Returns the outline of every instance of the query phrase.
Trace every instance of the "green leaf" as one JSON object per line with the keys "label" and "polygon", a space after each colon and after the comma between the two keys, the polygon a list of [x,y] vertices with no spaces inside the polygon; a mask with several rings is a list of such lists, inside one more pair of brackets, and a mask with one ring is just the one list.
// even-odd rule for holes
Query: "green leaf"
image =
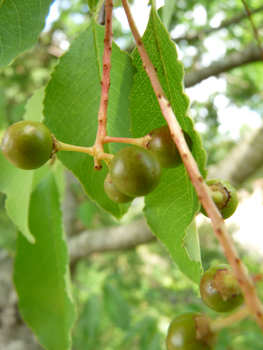
{"label": "green leaf", "polygon": [[26,112],[23,117],[24,120],[40,122],[42,122],[43,118],[43,106],[42,102],[44,98],[44,87],[35,91],[31,98],[29,98],[25,107],[26,111]]}
{"label": "green leaf", "polygon": [[141,323],[140,333],[142,334],[140,341],[140,350],[156,350],[160,349],[160,336],[158,333],[157,327],[157,323],[155,319],[149,317],[144,319]]}
{"label": "green leaf", "polygon": [[[169,170],[164,169],[161,183],[153,193],[146,197],[145,214],[149,225],[158,238],[165,244],[172,257],[182,272],[194,282],[198,284],[201,276],[201,266],[200,255],[196,254],[199,250],[199,240],[191,240],[191,247],[184,245],[186,230],[193,220],[199,208],[198,198],[183,164],[177,168]],[[206,158],[200,137],[193,128],[193,121],[186,115],[189,107],[189,98],[184,94],[183,85],[183,66],[178,60],[175,44],[171,41],[168,33],[161,22],[156,10],[152,7],[148,24],[143,40],[146,49],[157,71],[159,79],[176,116],[181,126],[190,136],[193,142],[192,153],[198,163],[202,176],[206,176],[205,164]],[[166,124],[161,112],[158,102],[148,77],[142,66],[142,62],[137,48],[132,55],[138,72],[135,77],[135,82],[131,98],[132,133],[134,137],[140,137],[158,127]]]}
{"label": "green leaf", "polygon": [[14,281],[19,299],[19,307],[21,315],[30,327],[34,331],[40,342],[47,350],[67,350],[71,348],[70,331],[73,325],[75,318],[75,312],[70,289],[68,259],[67,248],[64,234],[62,227],[59,194],[53,174],[49,173],[38,185],[32,195],[30,204],[29,219],[30,229],[36,240],[36,244],[31,244],[20,234],[18,235],[17,248],[14,270]]}
{"label": "green leaf", "polygon": [[151,317],[146,317],[135,324],[131,325],[126,333],[122,343],[123,347],[127,344],[134,341],[139,336],[139,342],[138,340],[140,350],[160,350],[161,338],[157,328],[157,320]]}
{"label": "green leaf", "polygon": [[32,244],[35,240],[30,232],[28,224],[28,214],[34,171],[30,171],[19,169],[15,167],[6,160],[0,151],[0,191],[8,196],[7,197],[5,203],[6,210],[8,215],[18,228]]}
{"label": "green leaf", "polygon": [[183,247],[185,247],[186,251],[188,254],[190,259],[193,260],[197,261],[201,261],[201,254],[199,244],[199,239],[197,227],[195,218],[193,220],[187,228],[186,231],[186,235],[183,241]]}
{"label": "green leaf", "polygon": [[125,330],[129,329],[130,321],[130,311],[128,305],[122,296],[118,289],[117,289],[108,283],[105,283],[103,290],[104,294],[105,306],[110,318],[116,325],[117,326],[124,330]]}
{"label": "green leaf", "polygon": [[162,22],[166,29],[169,30],[170,23],[175,9],[176,3],[176,1],[172,0],[165,0],[165,5],[158,10],[158,12],[162,20]]}
{"label": "green leaf", "polygon": [[86,202],[81,203],[78,207],[77,211],[78,217],[83,223],[86,227],[90,227],[92,225],[92,221],[94,216],[94,214],[98,212],[98,208],[94,203],[90,201],[86,201]]}
{"label": "green leaf", "polygon": [[0,6],[0,24],[1,22],[0,30],[0,68],[6,66],[22,52],[32,47],[36,42],[45,25],[45,19],[48,14],[50,6],[54,0],[18,0],[6,1],[2,0]]}
{"label": "green leaf", "polygon": [[[100,84],[102,75],[102,58],[104,47],[103,43],[104,37],[104,28],[98,25],[92,20],[85,32],[80,35],[71,46],[68,52],[61,57],[58,65],[56,66],[46,90],[46,96],[44,102],[45,123],[56,137],[61,142],[87,147],[92,147],[96,138],[101,90]],[[130,104],[129,98],[133,82],[134,69],[129,55],[122,51],[113,42],[112,51],[111,87],[109,93],[108,116],[107,133],[111,136],[131,137],[129,108]],[[87,194],[103,208],[119,219],[126,212],[129,205],[120,205],[111,201],[104,192],[103,183],[108,171],[107,167],[104,163],[102,171],[94,171],[93,158],[86,154],[75,152],[59,152],[58,157],[67,168],[72,171],[82,184]],[[105,152],[115,153],[125,145],[119,143],[115,144],[111,143],[105,146]]]}
{"label": "green leaf", "polygon": [[62,201],[63,203],[65,192],[66,186],[65,173],[65,169],[64,167],[58,159],[57,160],[56,158],[55,163],[52,167],[52,170],[54,175],[58,190],[61,203]]}
{"label": "green leaf", "polygon": [[97,6],[100,1],[101,0],[87,0],[88,5],[91,12],[94,12],[95,11]]}
{"label": "green leaf", "polygon": [[80,334],[80,337],[84,338],[83,341],[86,345],[87,347],[90,346],[94,345],[94,344],[97,340],[96,336],[98,332],[100,323],[101,321],[102,314],[101,309],[100,298],[96,295],[92,295],[88,300],[84,307],[83,313],[79,321],[79,328],[78,330]]}
{"label": "green leaf", "polygon": [[17,233],[17,229],[6,212],[4,205],[5,197],[6,197],[4,194],[0,193],[0,249],[2,248],[8,252],[10,256],[14,256],[15,252],[16,241]]}

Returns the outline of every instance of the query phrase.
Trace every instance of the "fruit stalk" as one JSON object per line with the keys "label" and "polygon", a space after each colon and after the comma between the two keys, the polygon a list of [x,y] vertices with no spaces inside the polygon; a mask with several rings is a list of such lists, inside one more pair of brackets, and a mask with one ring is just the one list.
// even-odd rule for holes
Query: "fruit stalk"
{"label": "fruit stalk", "polygon": [[89,147],[85,147],[77,146],[69,144],[64,143],[60,141],[56,140],[55,143],[55,153],[61,151],[74,151],[88,154],[92,156],[94,155],[94,151],[93,148]]}
{"label": "fruit stalk", "polygon": [[185,141],[182,130],[174,114],[170,104],[159,81],[155,68],[150,59],[147,53],[131,13],[127,0],[122,0],[123,6],[133,35],[139,52],[143,62],[143,66],[149,77],[153,88],[157,97],[162,113],[170,129],[171,135],[178,149],[191,181],[197,193],[199,199],[211,220],[214,231],[222,247],[227,259],[232,267],[245,296],[246,303],[251,313],[255,315],[259,325],[263,330],[263,308],[260,300],[257,294],[253,281],[246,272],[246,269],[238,254],[232,239],[226,229],[225,223],[210,194],[209,188],[205,183],[199,171],[198,166],[193,157]]}
{"label": "fruit stalk", "polygon": [[[94,148],[92,147],[85,147],[77,146],[69,144],[64,143],[60,141],[56,140],[55,143],[56,144],[55,149],[55,153],[61,151],[72,151],[84,153],[94,156],[95,154]],[[105,160],[110,159],[110,161],[113,157],[113,155],[107,153],[101,152],[100,152],[96,154],[96,157],[101,160],[101,159]]]}
{"label": "fruit stalk", "polygon": [[251,314],[249,308],[247,307],[243,307],[241,308],[235,312],[230,314],[229,316],[224,317],[217,320],[212,321],[209,326],[211,332],[216,333],[220,331],[224,328],[238,321],[239,321],[248,316]]}
{"label": "fruit stalk", "polygon": [[99,109],[98,114],[98,128],[97,133],[96,140],[93,147],[95,151],[94,158],[94,166],[95,170],[100,170],[102,166],[101,165],[101,158],[97,156],[99,153],[104,152],[103,144],[106,133],[107,115],[108,95],[110,84],[111,55],[112,47],[112,39],[113,35],[112,22],[112,18],[113,4],[112,0],[106,0],[105,3],[106,18],[105,25],[104,51],[103,56],[103,70],[101,84],[101,97]]}
{"label": "fruit stalk", "polygon": [[130,144],[135,145],[139,147],[146,148],[147,143],[148,143],[151,138],[149,135],[146,135],[146,136],[138,138],[130,138],[114,137],[106,136],[104,139],[104,143],[108,143],[113,142]]}

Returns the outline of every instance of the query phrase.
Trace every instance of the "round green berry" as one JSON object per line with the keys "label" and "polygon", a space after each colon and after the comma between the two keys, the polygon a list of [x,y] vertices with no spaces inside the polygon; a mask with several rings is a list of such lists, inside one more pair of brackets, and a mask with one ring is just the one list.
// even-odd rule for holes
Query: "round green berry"
{"label": "round green berry", "polygon": [[47,160],[51,158],[53,149],[53,138],[48,128],[42,123],[30,121],[20,121],[10,126],[6,131],[2,139],[1,148],[3,154],[6,159],[15,166],[22,169],[30,170],[38,168],[47,162]]}
{"label": "round green berry", "polygon": [[[233,215],[238,205],[238,196],[236,191],[234,187],[227,181],[222,179],[217,178],[206,180],[206,184],[210,187],[212,195],[213,197],[213,191],[215,192],[220,191],[223,189],[225,193],[225,198],[223,202],[224,203],[218,202],[214,199],[215,203],[220,211],[224,219],[226,219]],[[201,212],[206,216],[208,216],[204,208],[202,206],[201,208]]]}
{"label": "round green berry", "polygon": [[145,196],[154,190],[160,182],[161,176],[161,168],[160,164],[153,154],[147,150],[136,146],[133,146],[124,148],[116,153],[110,165],[110,174],[112,182],[119,191],[130,197]]}
{"label": "round green berry", "polygon": [[209,325],[212,320],[209,317],[193,312],[191,313],[184,313],[173,319],[170,325],[168,330],[168,334],[166,340],[166,344],[167,350],[210,350],[214,349],[217,337],[217,335],[211,332],[209,328]]}
{"label": "round green berry", "polygon": [[213,310],[219,312],[227,312],[231,311],[241,305],[244,301],[243,294],[238,283],[230,265],[226,264],[222,264],[220,265],[214,266],[207,270],[203,275],[201,279],[200,286],[200,290],[201,296],[206,305]]}
{"label": "round green berry", "polygon": [[130,197],[126,195],[117,189],[115,185],[112,182],[110,176],[110,174],[108,174],[104,181],[104,189],[108,197],[113,201],[117,203],[122,204],[130,202],[135,198],[131,197]]}
{"label": "round green berry", "polygon": [[[165,125],[154,130],[150,133],[151,139],[147,145],[148,150],[152,152],[159,161],[163,168],[174,168],[179,166],[183,163],[179,152],[176,145],[172,139],[168,125]],[[184,131],[183,130],[184,137],[191,152],[193,144],[189,135]]]}

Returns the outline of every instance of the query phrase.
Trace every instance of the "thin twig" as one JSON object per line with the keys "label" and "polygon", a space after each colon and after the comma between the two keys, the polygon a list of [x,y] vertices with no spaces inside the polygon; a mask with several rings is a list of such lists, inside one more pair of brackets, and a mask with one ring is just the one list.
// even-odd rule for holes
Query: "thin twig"
{"label": "thin twig", "polygon": [[[178,42],[182,40],[186,40],[189,42],[201,39],[215,31],[217,31],[223,28],[226,28],[233,24],[239,23],[242,20],[247,17],[247,13],[242,13],[230,19],[223,21],[222,22],[219,26],[212,28],[213,27],[200,29],[196,34],[187,34],[183,36],[172,38],[173,41]],[[261,7],[255,9],[251,11],[250,12],[251,15],[255,14],[263,10],[263,6],[259,6]]]}
{"label": "thin twig", "polygon": [[253,21],[252,17],[252,13],[249,8],[245,0],[242,0],[244,6],[248,17],[251,23],[251,25],[253,29],[255,38],[256,38],[258,45],[260,53],[262,59],[263,61],[263,51],[257,29]]}
{"label": "thin twig", "polygon": [[257,293],[253,282],[246,272],[245,266],[239,257],[232,239],[228,233],[223,218],[212,199],[210,195],[208,186],[205,183],[199,171],[198,166],[189,150],[184,138],[182,130],[174,114],[170,104],[164,92],[160,83],[155,69],[147,53],[131,13],[127,0],[122,0],[123,5],[130,27],[143,62],[143,66],[149,77],[158,100],[162,112],[168,124],[174,141],[179,151],[191,181],[197,193],[199,199],[211,220],[214,231],[220,243],[227,258],[233,269],[243,291],[247,305],[251,313],[255,314],[258,323],[263,330],[263,308]]}
{"label": "thin twig", "polygon": [[101,84],[101,97],[99,109],[98,114],[98,128],[97,133],[96,140],[93,147],[95,150],[96,154],[94,158],[94,166],[95,170],[101,170],[101,159],[97,156],[100,152],[104,152],[103,141],[106,135],[107,113],[108,97],[108,93],[110,85],[110,75],[111,63],[112,41],[113,35],[112,22],[112,18],[113,4],[112,0],[106,0],[105,5],[106,16],[105,33],[104,43],[103,64],[103,70]]}

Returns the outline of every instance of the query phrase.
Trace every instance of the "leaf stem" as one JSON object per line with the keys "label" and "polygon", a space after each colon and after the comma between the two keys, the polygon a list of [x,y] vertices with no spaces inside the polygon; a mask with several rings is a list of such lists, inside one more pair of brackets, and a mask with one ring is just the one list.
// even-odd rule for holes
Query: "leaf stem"
{"label": "leaf stem", "polygon": [[104,143],[116,142],[117,143],[125,143],[135,145],[141,147],[146,148],[147,143],[151,140],[151,136],[147,135],[146,136],[138,138],[128,138],[114,137],[106,136],[104,139]]}
{"label": "leaf stem", "polygon": [[106,134],[108,96],[108,93],[110,85],[110,76],[111,62],[112,40],[113,35],[112,22],[112,18],[113,4],[112,0],[106,0],[105,3],[106,18],[105,29],[104,47],[103,60],[103,70],[101,84],[101,97],[99,109],[98,114],[98,128],[97,133],[96,140],[93,147],[96,149],[96,153],[94,156],[94,167],[97,171],[101,169],[101,159],[97,157],[97,154],[104,151],[103,145]]}
{"label": "leaf stem", "polygon": [[212,321],[209,326],[210,330],[214,333],[216,333],[220,331],[222,329],[236,322],[241,320],[246,317],[250,315],[251,313],[248,307],[243,307],[241,308],[235,312],[225,317]]}
{"label": "leaf stem", "polygon": [[168,100],[159,81],[155,68],[150,59],[145,48],[131,13],[127,0],[122,0],[123,5],[130,27],[143,62],[143,66],[149,77],[153,88],[157,97],[161,111],[165,118],[170,129],[171,135],[178,149],[187,171],[190,179],[197,193],[199,199],[211,220],[214,231],[222,247],[227,259],[232,267],[244,294],[247,306],[251,313],[255,315],[259,325],[263,330],[263,308],[260,300],[257,294],[253,281],[247,273],[246,268],[239,256],[232,239],[226,229],[225,223],[210,194],[209,189],[201,175],[197,164],[190,151],[184,138],[182,129],[179,124]]}

